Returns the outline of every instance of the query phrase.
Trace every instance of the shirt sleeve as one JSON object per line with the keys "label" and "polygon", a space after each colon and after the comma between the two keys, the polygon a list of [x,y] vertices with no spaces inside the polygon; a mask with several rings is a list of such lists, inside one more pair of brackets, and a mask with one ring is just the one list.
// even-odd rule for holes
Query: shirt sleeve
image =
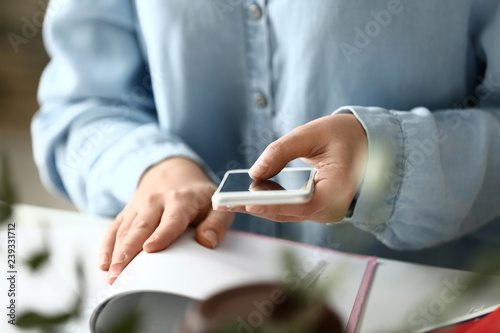
{"label": "shirt sleeve", "polygon": [[473,94],[464,97],[463,103],[450,109],[432,110],[422,107],[406,110],[388,110],[383,108],[350,106],[339,109],[335,113],[353,113],[365,128],[369,144],[368,169],[352,217],[344,219],[362,229],[371,232],[388,247],[399,249],[419,249],[432,246],[470,234],[490,223],[500,223],[500,40],[497,35],[500,30],[500,16],[498,12],[485,25],[476,38],[477,57],[485,66],[484,75],[478,77],[479,84]]}
{"label": "shirt sleeve", "polygon": [[131,1],[90,1],[70,0],[61,5],[56,1],[50,3],[44,25],[44,38],[51,61],[42,75],[39,91],[39,100],[41,107],[33,119],[32,126],[34,157],[44,183],[49,188],[71,199],[78,208],[88,213],[109,216],[115,216],[132,197],[140,177],[147,168],[164,159],[173,156],[187,157],[203,165],[198,155],[173,134],[160,129],[153,99],[152,87],[156,80],[163,80],[165,76],[147,67],[138,40],[135,16]]}

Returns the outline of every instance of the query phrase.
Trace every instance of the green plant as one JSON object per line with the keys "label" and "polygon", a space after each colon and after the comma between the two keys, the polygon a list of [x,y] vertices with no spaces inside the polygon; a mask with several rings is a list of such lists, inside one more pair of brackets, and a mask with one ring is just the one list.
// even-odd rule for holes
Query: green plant
{"label": "green plant", "polygon": [[[68,311],[56,314],[48,315],[43,314],[36,311],[26,311],[20,314],[16,320],[16,327],[23,330],[38,329],[45,333],[57,333],[62,332],[62,325],[80,316],[82,308],[83,298],[85,294],[85,278],[82,264],[79,260],[76,264],[76,269],[79,286],[79,292],[72,307]],[[13,206],[16,200],[14,187],[11,181],[6,159],[0,153],[0,226],[5,223],[11,220],[13,210]],[[44,247],[23,262],[31,272],[42,270],[49,260],[51,255],[48,245],[48,237],[44,235]],[[130,314],[122,321],[118,321],[114,327],[109,333],[133,333],[137,332],[138,314]]]}
{"label": "green plant", "polygon": [[9,219],[12,214],[12,206],[15,201],[15,197],[13,187],[10,180],[7,163],[5,158],[0,154],[0,224],[5,223]]}

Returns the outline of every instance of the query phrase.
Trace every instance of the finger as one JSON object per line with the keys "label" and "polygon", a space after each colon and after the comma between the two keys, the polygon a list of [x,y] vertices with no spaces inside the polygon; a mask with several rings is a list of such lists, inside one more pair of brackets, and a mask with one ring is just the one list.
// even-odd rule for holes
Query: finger
{"label": "finger", "polygon": [[114,281],[118,277],[119,273],[113,273],[111,269],[116,256],[117,250],[121,243],[128,233],[131,225],[136,213],[133,213],[134,215],[126,214],[123,212],[120,214],[122,215],[121,222],[116,231],[114,237],[114,243],[112,247],[112,250],[110,254],[110,262],[108,271],[107,282],[111,285]]}
{"label": "finger", "polygon": [[318,147],[318,142],[317,135],[312,135],[311,130],[313,127],[308,124],[296,128],[288,134],[275,141],[268,146],[261,155],[255,164],[250,168],[249,173],[252,178],[258,180],[267,179],[272,177],[279,173],[287,164],[289,162],[300,157],[308,157],[315,154],[320,147]]}
{"label": "finger", "polygon": [[178,203],[169,205],[164,211],[159,224],[150,237],[144,242],[142,247],[144,251],[150,253],[160,251],[166,248],[185,231],[191,222],[192,218],[191,217],[192,214],[187,211],[185,207]]}
{"label": "finger", "polygon": [[357,190],[357,188],[351,180],[349,176],[349,171],[333,168],[328,171],[322,170],[317,173],[315,179],[315,192],[310,203],[315,206],[316,210],[315,216],[313,217],[314,221],[324,223],[332,223],[340,221],[344,218],[355,195]]}
{"label": "finger", "polygon": [[[349,181],[347,181],[343,172],[335,170],[331,172],[318,172],[313,196],[310,202],[303,204],[269,205],[248,205],[244,207],[245,212],[257,216],[287,216],[291,218],[286,221],[305,220],[311,220],[324,223],[333,222],[337,222],[343,219],[355,193],[355,189]],[[272,220],[287,220],[280,217],[278,218],[272,218]]]}
{"label": "finger", "polygon": [[206,247],[211,248],[215,248],[221,242],[225,235],[228,229],[234,220],[234,213],[226,212],[222,212],[210,210],[205,219],[205,220],[200,223],[196,230],[196,238],[200,244]]}
{"label": "finger", "polygon": [[130,225],[128,232],[119,232],[117,236],[117,242],[115,245],[112,262],[110,266],[110,272],[108,275],[108,283],[111,279],[115,279],[137,254],[141,251],[143,243],[153,232],[157,226],[161,217],[162,210],[158,208],[153,208],[143,212],[141,212],[136,215]]}
{"label": "finger", "polygon": [[[114,243],[108,247],[109,251],[107,252],[109,260],[108,270],[110,270],[113,262],[114,255],[116,254],[116,250],[121,242],[125,237],[129,231],[132,220],[135,215],[131,217],[123,211],[120,215],[119,223],[113,235]],[[112,273],[108,272],[108,277]]]}
{"label": "finger", "polygon": [[253,215],[253,216],[273,221],[281,223],[296,222],[301,222],[307,220],[307,218],[295,216],[291,216],[275,214],[250,214]]}
{"label": "finger", "polygon": [[278,191],[285,190],[281,185],[273,181],[267,180],[256,180],[250,184],[249,191],[251,192],[266,191],[270,191],[270,190],[274,191]]}
{"label": "finger", "polygon": [[293,204],[271,205],[246,205],[244,208],[245,212],[256,216],[267,215],[276,215],[294,217],[305,219],[315,214],[317,210],[315,202],[314,203],[312,199],[309,203],[303,204]]}
{"label": "finger", "polygon": [[115,219],[109,226],[104,236],[99,253],[99,261],[98,265],[101,270],[108,270],[111,262],[111,258],[115,242],[117,232],[120,225],[123,221],[123,215],[119,214]]}
{"label": "finger", "polygon": [[234,212],[247,213],[245,207],[246,206],[232,206],[234,207],[229,207],[229,209],[227,209],[231,212]]}
{"label": "finger", "polygon": [[[297,210],[297,204],[289,204],[287,205],[258,205],[236,206],[228,209],[232,212],[237,212],[239,213],[250,214],[254,216],[260,217],[279,222],[299,222],[308,219],[307,216],[299,216]],[[299,213],[303,213],[309,209],[303,208],[298,208]],[[226,211],[227,209],[223,210]]]}

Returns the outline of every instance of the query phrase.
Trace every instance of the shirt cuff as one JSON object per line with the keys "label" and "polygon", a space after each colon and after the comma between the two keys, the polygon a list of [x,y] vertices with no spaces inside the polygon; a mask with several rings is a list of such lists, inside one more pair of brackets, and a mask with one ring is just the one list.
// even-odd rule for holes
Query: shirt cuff
{"label": "shirt cuff", "polygon": [[346,217],[344,221],[349,222],[361,229],[372,233],[380,240],[385,243],[382,234],[389,220],[393,213],[400,193],[403,172],[404,140],[401,123],[396,114],[386,109],[373,107],[346,106],[337,110],[332,114],[341,114],[350,113],[356,116],[362,125],[367,135],[368,143],[368,160],[364,179],[359,191],[357,199],[351,217]]}

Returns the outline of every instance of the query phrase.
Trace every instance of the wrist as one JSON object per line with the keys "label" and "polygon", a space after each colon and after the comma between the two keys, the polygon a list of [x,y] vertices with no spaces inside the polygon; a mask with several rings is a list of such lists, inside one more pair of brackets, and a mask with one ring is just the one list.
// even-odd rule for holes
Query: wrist
{"label": "wrist", "polygon": [[139,182],[139,186],[149,178],[159,179],[172,179],[178,181],[186,178],[192,180],[207,181],[211,182],[209,178],[199,164],[188,158],[179,156],[175,156],[163,160],[147,169],[143,174]]}

